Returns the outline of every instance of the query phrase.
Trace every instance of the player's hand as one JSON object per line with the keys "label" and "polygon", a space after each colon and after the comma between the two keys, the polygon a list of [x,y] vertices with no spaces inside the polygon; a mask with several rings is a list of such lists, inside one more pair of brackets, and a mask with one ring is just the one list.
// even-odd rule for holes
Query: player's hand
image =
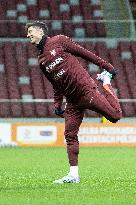
{"label": "player's hand", "polygon": [[62,110],[61,107],[59,107],[55,109],[55,114],[60,117],[63,118],[64,118],[64,114],[65,110]]}
{"label": "player's hand", "polygon": [[112,74],[112,79],[114,79],[117,74],[117,69],[113,69],[112,71],[109,72]]}

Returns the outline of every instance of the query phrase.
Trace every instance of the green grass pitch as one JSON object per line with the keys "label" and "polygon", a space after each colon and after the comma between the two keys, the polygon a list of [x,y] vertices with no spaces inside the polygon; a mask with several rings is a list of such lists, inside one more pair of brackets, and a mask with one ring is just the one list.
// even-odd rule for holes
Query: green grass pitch
{"label": "green grass pitch", "polygon": [[81,184],[70,184],[56,185],[52,184],[52,181],[65,175],[69,169],[66,152],[64,148],[38,148],[0,148],[0,205],[73,205],[136,205],[136,148],[132,147],[132,148],[111,147],[83,148],[80,149],[79,165],[79,169],[81,180]]}

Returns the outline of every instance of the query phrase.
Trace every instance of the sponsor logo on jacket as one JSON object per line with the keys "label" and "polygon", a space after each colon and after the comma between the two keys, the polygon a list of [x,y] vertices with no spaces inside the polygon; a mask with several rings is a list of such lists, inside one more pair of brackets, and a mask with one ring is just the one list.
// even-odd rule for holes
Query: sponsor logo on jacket
{"label": "sponsor logo on jacket", "polygon": [[63,70],[62,68],[58,73],[54,75],[54,79],[57,80],[58,80],[62,77],[65,72],[64,68]]}
{"label": "sponsor logo on jacket", "polygon": [[63,58],[61,57],[58,58],[54,60],[56,61],[52,62],[49,66],[46,66],[46,70],[47,72],[51,72],[54,67],[59,64],[63,61]]}

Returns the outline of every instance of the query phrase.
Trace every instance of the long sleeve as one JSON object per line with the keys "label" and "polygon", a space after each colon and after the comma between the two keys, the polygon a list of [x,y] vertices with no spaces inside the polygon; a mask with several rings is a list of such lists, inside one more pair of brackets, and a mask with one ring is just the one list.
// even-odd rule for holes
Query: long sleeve
{"label": "long sleeve", "polygon": [[55,108],[61,107],[63,100],[63,94],[57,89],[53,86],[54,94],[54,104]]}
{"label": "long sleeve", "polygon": [[49,73],[47,72],[46,71],[46,75],[45,72],[44,73],[45,75],[49,82],[51,83],[53,88],[54,94],[54,107],[56,108],[61,107],[63,100],[63,95],[60,90],[55,87],[57,87],[54,83],[52,79],[49,77]]}
{"label": "long sleeve", "polygon": [[90,51],[84,48],[75,42],[70,38],[66,36],[61,35],[63,36],[59,37],[61,38],[62,46],[65,51],[70,53],[78,57],[81,57],[91,62],[112,73],[114,71],[114,67],[109,63],[104,60],[96,55]]}

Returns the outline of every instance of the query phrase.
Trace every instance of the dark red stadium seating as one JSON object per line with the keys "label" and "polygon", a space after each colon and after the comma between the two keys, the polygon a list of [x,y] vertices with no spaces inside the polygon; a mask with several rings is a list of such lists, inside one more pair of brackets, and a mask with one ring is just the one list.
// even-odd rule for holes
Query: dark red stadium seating
{"label": "dark red stadium seating", "polygon": [[106,43],[102,42],[98,42],[100,43],[96,43],[95,47],[96,53],[98,56],[102,56],[100,57],[107,61],[109,61],[109,52],[106,46]]}
{"label": "dark red stadium seating", "polygon": [[[24,27],[25,23],[25,21],[23,22],[19,22],[19,18],[22,16],[26,16],[28,20],[61,20],[69,20],[73,18],[73,16],[81,16],[83,20],[87,20],[83,25],[83,23],[78,27],[84,28],[86,37],[102,37],[106,36],[105,28],[104,23],[90,22],[88,22],[88,20],[101,20],[104,18],[100,17],[96,17],[93,15],[93,11],[98,10],[96,9],[102,10],[101,5],[92,5],[91,1],[87,0],[81,0],[79,5],[72,5],[71,6],[70,1],[54,1],[52,4],[52,1],[48,1],[40,0],[36,1],[36,5],[29,5],[25,0],[21,0],[17,1],[13,0],[12,1],[8,1],[5,3],[6,1],[3,1],[1,6],[0,7],[0,20],[9,20],[11,21],[0,22],[0,36],[5,37],[25,37]],[[49,26],[50,35],[55,35],[63,32],[63,34],[71,36],[71,37],[74,36],[74,32],[72,32],[73,26],[76,27],[77,24],[73,22],[70,27],[70,23],[64,22],[62,25],[62,29],[60,30],[55,30],[55,31]],[[69,7],[68,11],[60,11],[60,6],[61,4],[65,4],[69,6]],[[17,9],[17,8],[19,4],[27,5],[26,6],[26,10],[22,11]],[[44,11],[43,10],[49,11],[49,16],[44,15],[42,16],[40,15],[40,11]],[[16,12],[16,15],[8,15],[7,17],[7,11],[10,11],[8,10]],[[47,24],[49,23],[48,21]]]}
{"label": "dark red stadium seating", "polygon": [[[9,98],[7,84],[7,77],[5,72],[0,72],[0,99],[7,99]],[[10,107],[8,103],[2,103],[1,101],[0,106],[0,116],[3,117],[7,117],[11,115],[10,111]],[[3,51],[3,45],[0,45],[0,64],[4,64],[5,66]]]}

